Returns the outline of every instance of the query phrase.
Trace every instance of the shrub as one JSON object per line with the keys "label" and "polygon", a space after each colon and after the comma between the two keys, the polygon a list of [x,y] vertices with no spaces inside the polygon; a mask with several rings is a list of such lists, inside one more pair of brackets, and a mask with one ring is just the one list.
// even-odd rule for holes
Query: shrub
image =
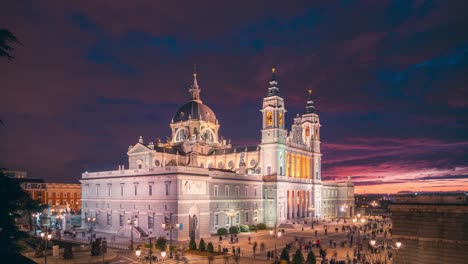
{"label": "shrub", "polygon": [[64,249],[64,256],[63,254],[64,259],[72,259],[73,257],[73,253],[71,245],[68,244]]}
{"label": "shrub", "polygon": [[94,240],[92,244],[91,251],[91,256],[98,256],[100,254],[101,250],[101,238],[98,238]]}
{"label": "shrub", "polygon": [[260,230],[266,230],[267,229],[266,224],[262,223],[258,223],[257,225],[257,229]]}
{"label": "shrub", "polygon": [[257,226],[256,225],[252,225],[249,227],[251,231],[253,231],[257,230]]}
{"label": "shrub", "polygon": [[231,226],[229,229],[229,233],[232,234],[238,234],[239,232],[239,228],[236,226]]}
{"label": "shrub", "polygon": [[307,256],[306,263],[307,264],[316,264],[316,259],[314,254],[313,251],[310,251]]}
{"label": "shrub", "polygon": [[224,236],[228,234],[228,230],[225,228],[219,228],[217,231],[217,235],[222,236]]}
{"label": "shrub", "polygon": [[289,250],[286,248],[284,248],[281,253],[280,258],[280,260],[285,260],[288,264],[289,262]]}
{"label": "shrub", "polygon": [[156,248],[162,251],[166,251],[167,243],[167,241],[165,237],[161,236],[156,240]]}
{"label": "shrub", "polygon": [[205,246],[205,242],[203,238],[202,238],[199,243],[199,250],[203,252],[204,251],[206,250]]}
{"label": "shrub", "polygon": [[214,248],[212,243],[210,241],[207,246],[207,250],[209,253],[213,253],[214,252]]}
{"label": "shrub", "polygon": [[293,259],[292,263],[295,264],[304,264],[304,258],[302,253],[301,250],[297,249],[293,257]]}
{"label": "shrub", "polygon": [[243,232],[249,232],[249,226],[247,225],[240,225],[240,231]]}
{"label": "shrub", "polygon": [[195,238],[191,238],[189,244],[189,249],[192,250],[196,250],[196,243],[194,239]]}

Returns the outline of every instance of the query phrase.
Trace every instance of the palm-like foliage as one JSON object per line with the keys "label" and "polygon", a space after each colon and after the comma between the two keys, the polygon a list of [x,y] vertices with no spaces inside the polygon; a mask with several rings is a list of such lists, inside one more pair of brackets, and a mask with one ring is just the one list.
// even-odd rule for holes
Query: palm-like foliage
{"label": "palm-like foliage", "polygon": [[14,60],[15,58],[12,54],[14,50],[14,49],[11,44],[21,44],[21,43],[13,33],[6,29],[0,29],[0,57],[5,57],[10,60]]}

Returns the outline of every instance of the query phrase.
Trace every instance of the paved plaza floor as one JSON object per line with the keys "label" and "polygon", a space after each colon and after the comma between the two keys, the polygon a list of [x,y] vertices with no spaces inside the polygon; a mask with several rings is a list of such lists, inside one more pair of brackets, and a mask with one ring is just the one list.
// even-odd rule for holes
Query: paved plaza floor
{"label": "paved plaza floor", "polygon": [[[273,252],[276,250],[278,257],[282,250],[288,243],[292,243],[293,248],[290,252],[291,256],[295,253],[300,241],[304,241],[305,244],[319,240],[322,248],[326,250],[328,259],[335,256],[337,260],[353,260],[358,240],[357,236],[357,232],[355,232],[352,245],[350,245],[348,237],[348,231],[342,231],[343,225],[348,226],[353,226],[352,221],[348,220],[345,224],[342,220],[337,221],[328,221],[315,224],[313,230],[309,224],[305,225],[301,224],[294,225],[294,228],[284,228],[284,233],[278,238],[271,237],[269,229],[256,232],[239,233],[237,243],[230,243],[230,236],[219,241],[219,236],[215,236],[204,238],[206,246],[211,241],[214,246],[214,250],[218,252],[218,248],[227,248],[229,253],[225,256],[222,255],[214,258],[212,263],[216,264],[221,263],[237,263],[232,253],[232,248],[240,248],[240,258],[238,263],[273,263],[273,259],[267,259],[267,251]],[[114,238],[110,235],[101,233],[97,233],[97,237],[106,237],[109,247],[115,249],[118,257],[110,262],[115,264],[120,263],[139,263],[134,253],[128,250],[129,238]],[[207,257],[186,254],[187,259],[187,263],[209,263]],[[173,245],[188,248],[189,241],[175,241]],[[86,242],[87,238],[79,237],[73,239],[69,237],[64,239],[79,242]],[[313,247],[313,251],[317,258],[317,264],[321,260],[318,247]],[[166,258],[165,263],[185,263],[174,259]],[[255,255],[253,251],[253,244],[257,241],[257,249]],[[368,244],[368,241],[363,240],[361,233],[360,239],[360,243]],[[306,259],[307,254],[306,250],[302,247],[301,249]],[[137,239],[134,239],[135,246],[141,242]],[[379,235],[376,240],[382,240],[383,235]],[[260,250],[262,242],[264,245],[264,251]],[[156,256],[160,257],[160,252],[155,252]],[[386,226],[389,226],[390,222],[388,219]],[[328,231],[325,236],[325,226]],[[346,241],[343,246],[342,241]],[[339,231],[335,231],[337,227]]]}

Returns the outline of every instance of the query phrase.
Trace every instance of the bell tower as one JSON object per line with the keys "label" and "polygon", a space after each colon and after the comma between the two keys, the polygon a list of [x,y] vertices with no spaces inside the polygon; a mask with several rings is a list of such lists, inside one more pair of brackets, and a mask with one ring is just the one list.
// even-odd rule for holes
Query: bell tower
{"label": "bell tower", "polygon": [[262,129],[261,131],[262,135],[261,139],[262,171],[262,175],[270,175],[275,174],[280,175],[284,175],[285,171],[285,152],[287,132],[285,129],[284,118],[286,111],[284,104],[284,99],[280,96],[280,92],[276,78],[276,69],[273,67],[271,81],[270,81],[266,97],[263,98],[263,103],[261,111],[262,115]]}

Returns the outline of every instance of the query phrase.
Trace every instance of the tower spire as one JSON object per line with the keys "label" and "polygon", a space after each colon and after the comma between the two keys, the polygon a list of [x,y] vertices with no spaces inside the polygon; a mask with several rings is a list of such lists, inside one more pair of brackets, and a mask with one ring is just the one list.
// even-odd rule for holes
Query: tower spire
{"label": "tower spire", "polygon": [[279,88],[277,86],[278,82],[276,80],[276,68],[273,67],[272,70],[272,78],[270,82],[269,81],[270,87],[268,89],[268,94],[266,95],[271,96],[280,95]]}
{"label": "tower spire", "polygon": [[314,104],[313,100],[312,99],[312,90],[309,90],[308,93],[307,101],[306,105],[306,109],[304,113],[305,114],[315,113],[315,108],[313,104]]}
{"label": "tower spire", "polygon": [[192,99],[193,101],[197,101],[201,102],[200,97],[200,91],[201,91],[198,84],[197,77],[196,69],[196,65],[194,65],[193,78],[193,83],[189,91],[191,93]]}

